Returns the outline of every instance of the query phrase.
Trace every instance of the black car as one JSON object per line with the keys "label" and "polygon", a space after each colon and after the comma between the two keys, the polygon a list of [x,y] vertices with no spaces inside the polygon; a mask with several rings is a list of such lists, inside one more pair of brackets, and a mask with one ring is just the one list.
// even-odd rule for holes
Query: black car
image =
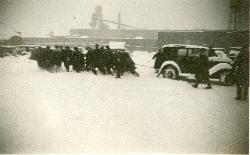
{"label": "black car", "polygon": [[[163,77],[172,78],[170,79],[175,79],[185,74],[194,74],[196,70],[197,65],[200,53],[204,51],[207,55],[208,53],[208,48],[203,46],[192,45],[174,44],[167,44],[169,45],[165,45],[162,47],[164,54],[164,60],[165,60],[162,64],[159,72],[157,76],[160,76],[160,74],[163,74]],[[215,56],[211,57],[209,57],[209,71],[210,77],[215,79],[219,79],[220,82],[223,83],[227,82],[229,73],[232,68],[231,63],[230,65],[231,61],[229,58],[223,58]]]}

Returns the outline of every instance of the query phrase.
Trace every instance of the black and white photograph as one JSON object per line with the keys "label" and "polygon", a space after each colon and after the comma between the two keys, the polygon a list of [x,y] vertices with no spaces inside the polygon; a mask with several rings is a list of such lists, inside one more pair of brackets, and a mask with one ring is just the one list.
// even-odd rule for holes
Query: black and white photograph
{"label": "black and white photograph", "polygon": [[250,4],[249,0],[0,0],[0,154],[137,154],[249,154],[249,149],[249,8]]}

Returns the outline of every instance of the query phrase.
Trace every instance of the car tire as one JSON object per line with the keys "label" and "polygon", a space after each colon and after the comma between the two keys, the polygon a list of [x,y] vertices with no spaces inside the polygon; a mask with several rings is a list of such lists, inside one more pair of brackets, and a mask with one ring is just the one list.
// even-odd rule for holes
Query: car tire
{"label": "car tire", "polygon": [[177,79],[178,75],[178,71],[173,67],[171,66],[167,66],[164,70],[164,72],[163,77],[166,78],[173,79]]}

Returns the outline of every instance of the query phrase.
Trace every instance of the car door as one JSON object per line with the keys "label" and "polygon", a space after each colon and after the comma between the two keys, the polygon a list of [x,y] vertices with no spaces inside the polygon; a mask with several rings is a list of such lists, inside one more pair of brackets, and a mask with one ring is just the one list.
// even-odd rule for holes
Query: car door
{"label": "car door", "polygon": [[187,70],[187,73],[191,73],[192,74],[196,73],[197,68],[198,64],[198,61],[201,50],[198,48],[190,48],[188,49],[188,53],[187,68],[186,66]]}
{"label": "car door", "polygon": [[178,48],[177,51],[176,62],[179,66],[181,70],[183,73],[187,73],[188,69],[188,55],[187,55],[188,53],[186,48]]}

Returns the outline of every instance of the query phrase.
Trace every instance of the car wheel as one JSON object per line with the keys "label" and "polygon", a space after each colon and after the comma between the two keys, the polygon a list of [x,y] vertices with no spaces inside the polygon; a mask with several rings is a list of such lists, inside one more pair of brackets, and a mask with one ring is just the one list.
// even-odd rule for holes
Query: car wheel
{"label": "car wheel", "polygon": [[172,67],[167,67],[164,71],[164,76],[162,77],[166,78],[175,79],[177,78],[177,71]]}
{"label": "car wheel", "polygon": [[224,71],[220,73],[219,77],[219,81],[221,85],[228,85],[229,84],[229,80],[228,75],[231,73],[228,71]]}

